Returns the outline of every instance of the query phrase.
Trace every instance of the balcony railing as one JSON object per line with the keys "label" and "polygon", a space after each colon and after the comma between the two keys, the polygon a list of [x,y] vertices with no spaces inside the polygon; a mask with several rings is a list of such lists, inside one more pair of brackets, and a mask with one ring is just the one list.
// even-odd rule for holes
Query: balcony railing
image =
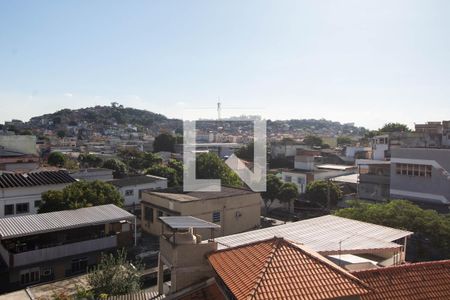
{"label": "balcony railing", "polygon": [[9,256],[13,258],[9,260],[11,264],[10,267],[16,267],[36,263],[60,258],[75,255],[117,247],[117,235],[95,239],[78,242],[40,249],[23,252],[15,254],[9,252]]}

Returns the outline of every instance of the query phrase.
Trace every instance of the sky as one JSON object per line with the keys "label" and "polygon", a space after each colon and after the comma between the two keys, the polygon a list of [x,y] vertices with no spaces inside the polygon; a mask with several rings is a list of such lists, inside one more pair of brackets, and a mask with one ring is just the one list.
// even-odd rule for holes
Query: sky
{"label": "sky", "polygon": [[387,122],[417,123],[450,119],[450,1],[395,0],[386,1],[256,0],[198,1],[194,0],[128,1],[67,0],[63,1],[14,1],[0,0],[0,122],[13,119],[27,120],[31,117],[65,108],[77,108],[109,104],[114,101],[126,106],[145,109],[181,119],[185,110],[214,109],[219,96],[224,110],[262,111],[263,117],[272,119],[323,118],[377,129]]}

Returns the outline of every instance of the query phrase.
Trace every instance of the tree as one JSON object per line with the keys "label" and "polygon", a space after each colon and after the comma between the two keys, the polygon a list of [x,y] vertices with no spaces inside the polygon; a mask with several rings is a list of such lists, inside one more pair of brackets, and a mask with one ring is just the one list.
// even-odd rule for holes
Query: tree
{"label": "tree", "polygon": [[87,168],[96,168],[100,167],[103,163],[103,160],[99,157],[95,155],[87,153],[83,153],[79,155],[78,160],[78,161],[82,167]]}
{"label": "tree", "polygon": [[38,209],[38,213],[66,210],[67,208],[67,204],[63,201],[61,200],[64,198],[63,193],[62,191],[53,190],[49,190],[49,191],[42,193],[41,199],[42,199]]}
{"label": "tree", "polygon": [[57,132],[57,136],[60,138],[64,138],[66,136],[66,132],[64,130],[60,130]]}
{"label": "tree", "polygon": [[138,170],[143,170],[152,166],[156,164],[161,164],[163,160],[160,156],[154,153],[148,152],[139,152],[136,156],[127,161],[128,166],[133,169]]}
{"label": "tree", "polygon": [[265,207],[265,212],[267,216],[268,210],[273,202],[278,196],[280,192],[283,182],[276,176],[272,174],[268,174],[266,180],[266,191],[262,193],[261,194]]}
{"label": "tree", "polygon": [[254,143],[252,142],[238,149],[235,153],[235,155],[241,159],[249,161],[254,161]]}
{"label": "tree", "polygon": [[331,206],[334,207],[337,205],[338,201],[342,199],[342,193],[338,185],[333,182],[329,181],[318,180],[308,184],[306,187],[305,198],[313,202],[318,203],[324,207],[328,207],[328,187],[330,190],[330,194]]}
{"label": "tree", "polygon": [[343,136],[341,136],[337,138],[337,145],[343,146],[346,145],[351,145],[353,142],[351,138],[349,137]]}
{"label": "tree", "polygon": [[84,207],[95,206],[109,204],[113,204],[122,208],[124,200],[115,187],[108,183],[96,180],[97,181],[78,181],[67,186],[61,191],[47,191],[42,194],[42,201],[39,207],[38,213],[42,213],[63,210],[74,209]]}
{"label": "tree", "polygon": [[407,125],[399,123],[388,123],[383,126],[383,127],[379,129],[379,132],[385,133],[400,132],[409,132],[411,131],[408,127]]}
{"label": "tree", "polygon": [[75,170],[79,169],[79,166],[77,160],[69,158],[67,158],[64,163],[63,167],[66,169],[71,170]]}
{"label": "tree", "polygon": [[314,146],[318,146],[318,147],[322,146],[323,142],[323,141],[320,137],[312,135],[308,135],[310,136],[305,137],[303,141],[304,144],[312,147]]}
{"label": "tree", "polygon": [[64,165],[66,158],[64,154],[60,152],[53,152],[49,155],[48,160],[47,159],[49,165],[61,167]]}
{"label": "tree", "polygon": [[197,156],[196,162],[196,171],[198,179],[221,179],[221,184],[224,185],[234,186],[238,187],[243,185],[238,175],[231,170],[225,163],[225,162],[218,157],[215,153],[202,153]]}
{"label": "tree", "polygon": [[179,186],[181,183],[180,179],[177,172],[174,168],[161,164],[160,164],[152,166],[145,171],[145,174],[158,176],[162,177],[167,178],[169,187]]}
{"label": "tree", "polygon": [[299,195],[297,186],[294,183],[288,182],[285,183],[283,183],[280,189],[278,196],[278,198],[281,202],[288,203],[289,209],[290,212],[291,210],[291,202],[298,198]]}
{"label": "tree", "polygon": [[162,133],[156,137],[153,145],[154,151],[155,152],[166,151],[170,152],[174,152],[175,138],[175,137],[167,133]]}
{"label": "tree", "polygon": [[183,173],[184,169],[183,164],[181,161],[174,159],[170,159],[167,164],[167,166],[175,170],[177,174],[177,180],[179,184],[182,184],[183,180]]}
{"label": "tree", "polygon": [[410,202],[405,200],[393,200],[387,203],[381,203],[373,204],[356,200],[348,203],[350,207],[336,211],[335,214],[338,216],[362,221],[381,225],[414,232],[413,238],[408,243],[417,250],[417,255],[416,259],[422,260],[437,259],[446,259],[450,258],[450,217],[447,215],[441,215],[433,210],[425,210]]}
{"label": "tree", "polygon": [[126,251],[123,249],[119,251],[118,250],[116,255],[110,254],[102,254],[100,263],[96,266],[88,273],[87,278],[88,283],[90,284],[97,295],[104,294],[113,295],[122,295],[140,291],[142,285],[141,276],[142,267],[140,263],[132,264],[126,257]]}
{"label": "tree", "polygon": [[116,178],[122,178],[126,175],[127,171],[127,166],[121,161],[117,159],[109,159],[105,161],[104,160],[102,167],[105,168],[113,170],[113,177]]}

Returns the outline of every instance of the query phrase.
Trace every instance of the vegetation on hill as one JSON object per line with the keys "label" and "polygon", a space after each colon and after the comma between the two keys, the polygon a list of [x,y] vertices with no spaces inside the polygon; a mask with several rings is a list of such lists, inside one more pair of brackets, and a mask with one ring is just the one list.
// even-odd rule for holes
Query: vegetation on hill
{"label": "vegetation on hill", "polygon": [[69,109],[58,110],[57,112],[31,118],[29,124],[35,127],[48,126],[42,124],[47,124],[50,122],[55,128],[59,128],[62,126],[76,126],[85,123],[90,124],[95,127],[106,126],[117,124],[122,125],[131,124],[138,127],[154,127],[167,126],[168,129],[174,130],[179,127],[181,127],[181,121],[176,119],[169,119],[163,115],[144,110],[126,107],[119,105],[113,102],[111,106],[98,106],[73,110]]}

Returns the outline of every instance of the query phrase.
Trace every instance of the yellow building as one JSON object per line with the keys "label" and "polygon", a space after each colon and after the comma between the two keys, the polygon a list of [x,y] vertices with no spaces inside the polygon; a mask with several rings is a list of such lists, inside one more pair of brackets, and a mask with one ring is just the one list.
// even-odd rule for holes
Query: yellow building
{"label": "yellow building", "polygon": [[[142,194],[141,206],[142,212],[141,222],[143,231],[153,235],[161,235],[162,229],[162,225],[158,217],[165,216],[193,216],[203,220],[217,224],[221,226],[220,230],[214,232],[214,236],[223,236],[246,231],[260,227],[261,198],[260,194],[247,189],[240,188],[222,187],[221,192],[173,192],[169,190],[156,192],[146,191]],[[198,231],[204,239],[210,238],[210,231]]]}

